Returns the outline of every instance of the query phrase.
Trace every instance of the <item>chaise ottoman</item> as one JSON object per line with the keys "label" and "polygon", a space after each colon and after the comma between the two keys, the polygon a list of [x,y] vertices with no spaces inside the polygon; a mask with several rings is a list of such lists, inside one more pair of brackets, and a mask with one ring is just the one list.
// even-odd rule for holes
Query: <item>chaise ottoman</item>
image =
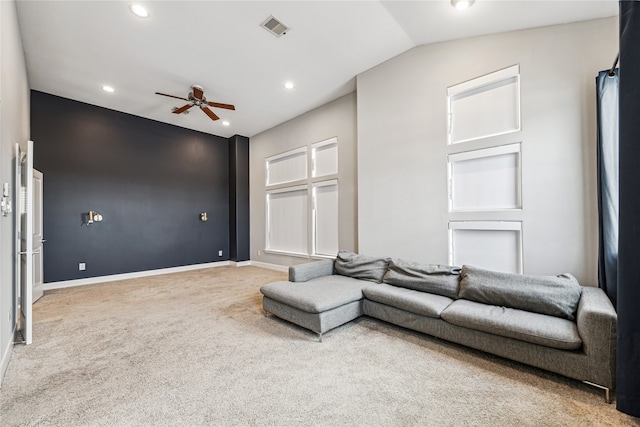
{"label": "chaise ottoman", "polygon": [[290,273],[290,281],[275,282],[263,286],[259,289],[263,295],[263,310],[278,317],[317,333],[322,342],[322,334],[332,329],[342,325],[363,315],[363,296],[362,289],[372,284],[369,282],[345,276],[333,274],[333,261],[327,260],[306,265],[300,268],[291,268]]}

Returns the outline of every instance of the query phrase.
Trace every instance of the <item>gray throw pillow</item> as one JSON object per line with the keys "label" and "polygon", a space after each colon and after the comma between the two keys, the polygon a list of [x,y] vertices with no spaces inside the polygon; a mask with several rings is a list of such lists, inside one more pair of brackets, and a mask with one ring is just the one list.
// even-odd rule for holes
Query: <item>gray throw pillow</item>
{"label": "gray throw pillow", "polygon": [[337,255],[335,263],[335,270],[338,274],[350,277],[375,282],[380,284],[387,270],[390,258],[380,258],[357,254],[346,250],[340,250]]}
{"label": "gray throw pillow", "polygon": [[558,276],[532,276],[504,273],[480,269],[464,265],[461,270],[459,297],[465,299],[487,304],[513,308],[574,320],[574,316],[582,291],[581,287],[576,279],[570,274],[562,274]]}
{"label": "gray throw pillow", "polygon": [[397,286],[424,292],[445,296],[456,299],[458,294],[460,267],[429,264],[421,264],[412,262],[408,262],[400,259],[393,259],[389,264],[389,269],[383,280],[386,283]]}

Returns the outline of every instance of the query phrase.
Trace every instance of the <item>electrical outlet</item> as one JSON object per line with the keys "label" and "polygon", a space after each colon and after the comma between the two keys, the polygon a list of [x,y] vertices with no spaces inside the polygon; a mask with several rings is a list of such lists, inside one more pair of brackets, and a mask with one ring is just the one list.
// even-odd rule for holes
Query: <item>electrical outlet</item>
{"label": "electrical outlet", "polygon": [[86,263],[82,262],[81,264],[80,262],[78,266],[79,270],[80,271],[85,271],[86,269]]}
{"label": "electrical outlet", "polygon": [[221,250],[218,251],[218,255],[219,257],[223,256],[223,251]]}
{"label": "electrical outlet", "polygon": [[258,250],[257,253],[258,256],[261,256],[262,252],[261,250]]}

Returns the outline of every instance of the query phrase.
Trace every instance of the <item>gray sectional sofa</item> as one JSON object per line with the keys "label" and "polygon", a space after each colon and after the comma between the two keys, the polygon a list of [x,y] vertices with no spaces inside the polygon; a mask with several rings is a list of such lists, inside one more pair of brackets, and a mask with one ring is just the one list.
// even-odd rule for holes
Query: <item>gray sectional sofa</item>
{"label": "gray sectional sofa", "polygon": [[370,257],[340,250],[335,261],[325,260],[289,267],[289,281],[270,283],[261,288],[264,311],[317,333],[321,342],[323,333],[364,315],[576,379],[605,390],[605,399],[610,403],[610,391],[615,388],[616,330],[617,313],[602,289],[580,286],[572,275],[548,276],[528,276],[494,272],[469,266],[457,267],[418,264],[395,259]]}

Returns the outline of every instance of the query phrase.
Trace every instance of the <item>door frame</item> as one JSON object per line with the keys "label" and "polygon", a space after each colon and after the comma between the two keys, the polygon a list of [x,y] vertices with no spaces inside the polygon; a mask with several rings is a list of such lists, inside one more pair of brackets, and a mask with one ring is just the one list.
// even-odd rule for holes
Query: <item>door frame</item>
{"label": "door frame", "polygon": [[19,291],[20,297],[16,305],[18,323],[24,339],[24,344],[32,344],[32,321],[33,264],[33,141],[27,141],[22,143],[16,143],[15,175],[16,197],[15,225],[16,241],[16,300]]}
{"label": "door frame", "polygon": [[[43,295],[44,275],[43,266],[44,244],[45,240],[43,234],[43,173],[35,169],[32,170],[33,190],[33,213],[32,217],[33,223],[33,267],[34,271],[33,278],[33,283],[32,304],[39,300]],[[35,183],[40,182],[38,185]]]}

